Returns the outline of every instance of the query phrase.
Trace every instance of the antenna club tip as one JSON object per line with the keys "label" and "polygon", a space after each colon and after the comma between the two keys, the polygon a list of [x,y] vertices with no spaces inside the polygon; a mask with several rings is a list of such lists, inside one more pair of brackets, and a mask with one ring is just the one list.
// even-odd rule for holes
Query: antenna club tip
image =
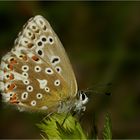
{"label": "antenna club tip", "polygon": [[107,92],[104,94],[110,96],[112,94],[109,92]]}

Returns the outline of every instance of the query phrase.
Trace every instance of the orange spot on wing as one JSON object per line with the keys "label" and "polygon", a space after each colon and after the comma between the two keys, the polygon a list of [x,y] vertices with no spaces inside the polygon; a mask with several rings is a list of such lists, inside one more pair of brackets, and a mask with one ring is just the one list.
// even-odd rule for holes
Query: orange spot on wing
{"label": "orange spot on wing", "polygon": [[17,64],[17,61],[16,60],[12,60],[11,62],[10,60],[10,64]]}
{"label": "orange spot on wing", "polygon": [[18,100],[17,95],[15,92],[14,94],[10,99],[10,103],[17,104],[20,102],[17,100],[17,98]]}
{"label": "orange spot on wing", "polygon": [[35,61],[38,61],[40,59],[34,55],[33,57],[32,55],[32,59]]}
{"label": "orange spot on wing", "polygon": [[13,70],[13,65],[9,64],[8,67],[10,70]]}
{"label": "orange spot on wing", "polygon": [[9,84],[8,91],[8,92],[11,91],[16,87],[15,84],[11,84],[10,86]]}
{"label": "orange spot on wing", "polygon": [[31,44],[30,42],[28,45],[28,48],[32,48],[33,46],[32,42]]}
{"label": "orange spot on wing", "polygon": [[14,75],[12,74],[11,73],[9,78],[10,80],[14,79]]}
{"label": "orange spot on wing", "polygon": [[11,58],[10,60],[10,64],[16,64],[17,62],[18,61],[14,58]]}

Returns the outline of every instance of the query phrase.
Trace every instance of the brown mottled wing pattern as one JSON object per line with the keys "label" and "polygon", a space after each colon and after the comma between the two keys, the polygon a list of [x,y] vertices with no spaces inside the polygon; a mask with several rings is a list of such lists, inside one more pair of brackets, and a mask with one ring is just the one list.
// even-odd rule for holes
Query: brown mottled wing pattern
{"label": "brown mottled wing pattern", "polygon": [[62,45],[59,39],[51,27],[47,20],[42,17],[38,15],[33,18],[29,19],[29,21],[24,25],[23,29],[19,34],[11,51],[9,52],[2,58],[0,70],[0,85],[4,101],[5,101],[11,104],[14,104],[23,109],[39,110],[43,109],[49,112],[57,111],[58,105],[65,100],[74,98],[77,92],[77,85],[75,77],[70,62]]}

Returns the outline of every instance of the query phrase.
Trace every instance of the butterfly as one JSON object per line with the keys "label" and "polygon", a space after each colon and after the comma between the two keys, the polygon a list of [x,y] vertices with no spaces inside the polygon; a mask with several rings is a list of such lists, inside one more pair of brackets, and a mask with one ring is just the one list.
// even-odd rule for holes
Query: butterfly
{"label": "butterfly", "polygon": [[9,103],[7,104],[13,105],[17,107],[23,111],[44,111],[48,113],[56,112],[60,113],[69,111],[73,108],[76,112],[77,111],[85,110],[85,105],[88,101],[88,98],[84,92],[78,91],[76,79],[71,65],[68,57],[59,39],[47,20],[41,15],[37,15],[34,17],[30,18],[24,26],[21,32],[20,31],[16,40],[15,39],[14,47],[7,54],[3,56],[1,60],[0,71],[0,88],[3,101]]}

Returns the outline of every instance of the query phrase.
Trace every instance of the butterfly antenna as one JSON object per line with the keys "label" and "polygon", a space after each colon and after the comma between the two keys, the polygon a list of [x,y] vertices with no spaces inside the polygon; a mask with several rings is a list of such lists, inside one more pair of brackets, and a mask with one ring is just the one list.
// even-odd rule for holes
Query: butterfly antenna
{"label": "butterfly antenna", "polygon": [[[90,93],[94,93],[94,94],[103,94],[104,95],[110,96],[111,95],[111,92],[108,91],[105,91],[105,92],[99,92],[94,90],[94,88],[88,88],[86,90],[81,90],[82,92],[84,92],[84,93],[89,93],[90,94]],[[106,84],[107,86],[111,86],[112,84],[111,83]],[[101,85],[98,85],[98,86],[101,86]],[[103,84],[102,85],[103,85]]]}

